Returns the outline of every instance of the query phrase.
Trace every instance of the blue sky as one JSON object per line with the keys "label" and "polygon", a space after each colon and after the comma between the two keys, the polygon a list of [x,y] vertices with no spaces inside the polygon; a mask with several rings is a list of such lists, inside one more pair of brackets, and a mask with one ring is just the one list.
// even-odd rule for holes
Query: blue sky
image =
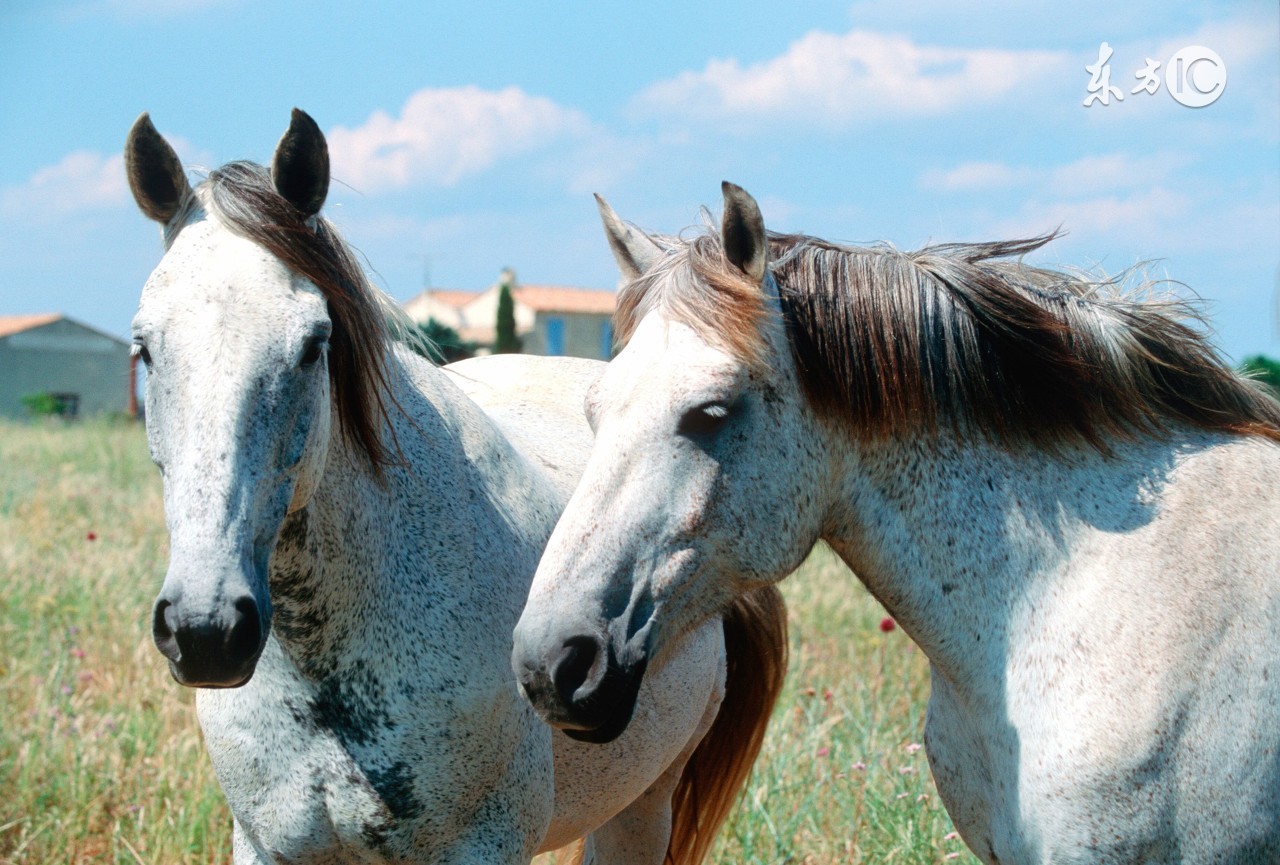
{"label": "blue sky", "polygon": [[[0,314],[57,311],[124,336],[142,284],[160,256],[159,232],[136,211],[124,183],[119,152],[129,125],[145,109],[191,167],[213,167],[236,157],[267,161],[294,105],[312,113],[330,138],[336,181],[326,211],[368,260],[382,286],[403,301],[425,286],[482,289],[507,265],[525,282],[610,287],[616,278],[589,193],[602,192],[622,215],[645,228],[672,232],[695,223],[700,205],[718,209],[719,181],[734,180],[758,197],[769,227],[848,241],[889,240],[901,246],[1026,235],[1061,226],[1069,233],[1033,260],[1116,272],[1148,260],[1152,275],[1179,281],[1204,300],[1224,351],[1237,358],[1260,351],[1280,357],[1280,13],[1274,0],[1196,3],[1144,2],[1020,3],[884,2],[573,2],[285,3],[268,0],[9,0],[0,17]],[[1175,103],[1162,76],[1176,51],[1197,44],[1218,53],[1229,77],[1219,100],[1196,110]],[[1104,41],[1111,45],[1110,81],[1126,98],[1085,108],[1089,72]],[[1147,57],[1160,62],[1158,92],[1131,94]]]}

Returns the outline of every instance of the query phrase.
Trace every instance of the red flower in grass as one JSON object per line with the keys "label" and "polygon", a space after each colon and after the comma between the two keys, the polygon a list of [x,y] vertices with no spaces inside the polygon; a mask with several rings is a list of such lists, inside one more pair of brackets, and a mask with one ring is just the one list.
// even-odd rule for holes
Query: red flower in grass
{"label": "red flower in grass", "polygon": [[886,633],[891,632],[896,629],[896,623],[892,617],[884,617],[879,624],[879,628],[881,631]]}
{"label": "red flower in grass", "polygon": [[92,542],[97,539],[97,534],[93,531],[89,531],[86,536],[86,541]]}

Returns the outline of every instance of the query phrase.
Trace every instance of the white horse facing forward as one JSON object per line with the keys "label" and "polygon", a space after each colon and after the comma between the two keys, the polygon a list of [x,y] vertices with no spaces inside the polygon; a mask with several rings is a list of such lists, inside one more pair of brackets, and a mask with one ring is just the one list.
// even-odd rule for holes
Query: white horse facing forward
{"label": "white horse facing forward", "polygon": [[[516,634],[513,666],[544,717],[569,729],[596,722],[577,711],[597,680],[642,677],[645,660],[741,595],[781,580],[824,538],[926,653],[933,673],[925,742],[938,790],[964,840],[986,863],[1130,863],[1262,865],[1280,858],[1280,404],[1229,368],[1174,303],[1104,296],[1106,287],[1011,260],[1048,240],[940,246],[913,252],[840,246],[804,236],[767,235],[756,202],[728,183],[721,229],[689,240],[649,237],[601,204],[607,235],[624,277],[614,331],[626,345],[587,398],[596,442],[585,473],[544,554]],[[611,670],[547,688],[564,641],[594,645]]]}
{"label": "white horse facing forward", "polygon": [[[330,184],[326,142],[312,119],[297,110],[269,170],[249,163],[228,163],[193,190],[176,155],[143,114],[128,136],[126,161],[131,187],[141,210],[164,226],[166,253],[144,288],[133,326],[134,346],[147,367],[147,436],[163,478],[171,561],[154,610],[153,635],[177,682],[199,688],[197,710],[209,755],[233,814],[235,863],[523,863],[582,836],[585,861],[607,863],[698,862],[754,759],[781,675],[771,659],[785,634],[778,597],[761,594],[680,641],[651,667],[652,684],[639,689],[635,721],[615,744],[602,746],[554,735],[520,699],[509,669],[512,631],[544,543],[582,467],[591,436],[581,416],[582,396],[601,365],[564,359],[492,358],[439,369],[392,342],[389,302],[371,287],[335,229],[318,215]],[[761,681],[743,679],[748,667],[766,671]]]}

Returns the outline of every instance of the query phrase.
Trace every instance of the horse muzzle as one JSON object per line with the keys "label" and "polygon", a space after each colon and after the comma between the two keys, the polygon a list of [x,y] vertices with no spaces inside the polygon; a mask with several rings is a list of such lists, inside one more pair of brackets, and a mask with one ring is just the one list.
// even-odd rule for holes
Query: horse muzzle
{"label": "horse muzzle", "polygon": [[549,637],[541,642],[545,650],[523,639],[518,626],[513,654],[513,668],[523,695],[545,722],[577,740],[600,744],[614,740],[626,729],[632,717],[647,664],[647,655],[641,650],[624,650],[625,662],[621,661],[610,640],[595,634],[579,633],[563,638]]}
{"label": "horse muzzle", "polygon": [[247,683],[253,674],[269,633],[269,610],[264,611],[251,595],[246,594],[229,601],[199,609],[184,608],[181,598],[169,599],[163,594],[155,602],[152,625],[153,637],[158,649],[168,659],[172,676],[180,684],[191,687],[220,688],[238,687]]}

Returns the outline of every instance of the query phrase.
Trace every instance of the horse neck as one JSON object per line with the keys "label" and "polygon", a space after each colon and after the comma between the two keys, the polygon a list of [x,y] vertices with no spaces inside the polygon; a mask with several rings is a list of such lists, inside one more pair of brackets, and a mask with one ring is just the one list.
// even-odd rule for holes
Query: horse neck
{"label": "horse neck", "polygon": [[1152,439],[1115,443],[1110,457],[1085,444],[1071,445],[1052,455],[1028,447],[1009,450],[990,443],[940,435],[935,438],[846,446],[838,483],[839,493],[825,539],[925,652],[937,670],[955,683],[976,682],[1002,662],[1022,627],[1033,627],[1037,599],[1070,576],[1074,553],[1101,534],[1132,531],[1155,517],[1153,500],[1178,457],[1182,446]]}
{"label": "horse neck", "polygon": [[553,526],[558,508],[546,477],[511,444],[489,417],[438,369],[424,362],[405,357],[391,364],[392,386],[397,405],[390,408],[391,424],[405,464],[386,466],[381,480],[375,476],[363,454],[351,446],[334,417],[323,478],[309,504],[287,518],[271,566],[271,586],[279,638],[296,661],[340,652],[337,641],[362,627],[371,616],[421,632],[442,616],[441,628],[451,628],[456,608],[487,611],[497,627],[513,628],[539,555]]}

